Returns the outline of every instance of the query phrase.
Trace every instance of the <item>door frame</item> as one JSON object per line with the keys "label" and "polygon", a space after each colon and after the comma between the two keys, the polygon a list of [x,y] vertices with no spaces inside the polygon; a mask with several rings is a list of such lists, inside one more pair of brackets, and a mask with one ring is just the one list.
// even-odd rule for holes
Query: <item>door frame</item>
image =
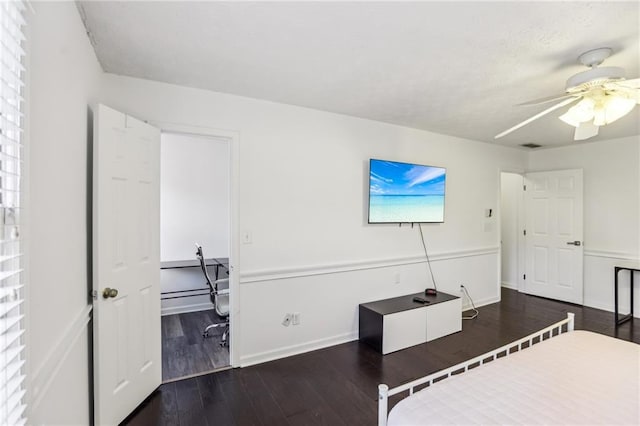
{"label": "door frame", "polygon": [[[497,191],[497,204],[496,209],[498,218],[497,223],[498,247],[497,286],[498,296],[500,297],[502,285],[502,224],[503,214],[501,205],[502,187],[502,173],[508,173],[520,175],[523,180],[523,185],[526,172],[524,169],[512,168],[507,167],[505,168],[499,168],[497,175],[498,180]],[[524,272],[526,268],[525,261],[526,263],[526,245],[523,236],[519,232],[517,246],[518,251],[517,260],[517,269],[518,273],[517,292],[524,292],[525,282],[523,278]],[[523,231],[526,221],[526,209],[524,203],[524,190],[518,208],[518,225]]]}
{"label": "door frame", "polygon": [[234,131],[198,126],[149,120],[150,124],[159,128],[161,133],[171,133],[223,139],[229,141],[229,200],[230,204],[229,257],[230,278],[229,283],[230,322],[229,337],[229,358],[231,368],[240,366],[239,342],[241,335],[239,326],[240,322],[239,273],[240,269],[239,264],[239,200],[239,133]]}

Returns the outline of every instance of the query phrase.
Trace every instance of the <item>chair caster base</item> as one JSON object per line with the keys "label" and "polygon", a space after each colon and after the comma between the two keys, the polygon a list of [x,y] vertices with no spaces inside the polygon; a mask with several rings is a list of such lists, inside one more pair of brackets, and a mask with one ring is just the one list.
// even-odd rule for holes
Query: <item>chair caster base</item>
{"label": "chair caster base", "polygon": [[226,323],[220,323],[212,324],[206,327],[202,334],[204,340],[205,339],[209,337],[210,337],[209,332],[211,329],[221,327],[225,327],[225,329],[221,338],[220,346],[224,347],[227,346],[228,340],[227,341],[228,335],[228,329],[229,325],[228,322]]}

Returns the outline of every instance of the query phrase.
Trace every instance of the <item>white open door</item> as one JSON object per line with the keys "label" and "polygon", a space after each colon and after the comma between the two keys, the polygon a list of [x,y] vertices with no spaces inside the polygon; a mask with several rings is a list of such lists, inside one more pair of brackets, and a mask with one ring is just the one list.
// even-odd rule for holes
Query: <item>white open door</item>
{"label": "white open door", "polygon": [[530,173],[526,175],[525,205],[526,209],[526,266],[525,293],[579,304],[583,304],[583,181],[582,170],[562,170],[555,171]]}
{"label": "white open door", "polygon": [[159,162],[160,134],[159,130],[141,121],[99,104],[94,111],[93,190],[93,275],[94,307],[93,312],[95,419],[96,425],[116,425],[135,409],[143,400],[161,384],[161,329],[159,275]]}

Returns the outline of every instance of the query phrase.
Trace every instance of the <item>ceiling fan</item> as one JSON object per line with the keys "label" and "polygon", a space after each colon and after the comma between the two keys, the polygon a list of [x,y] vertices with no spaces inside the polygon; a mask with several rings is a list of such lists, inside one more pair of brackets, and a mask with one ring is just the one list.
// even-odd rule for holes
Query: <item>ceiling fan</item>
{"label": "ceiling fan", "polygon": [[565,93],[519,104],[523,106],[542,104],[559,100],[560,102],[495,136],[496,140],[524,126],[541,117],[565,106],[575,103],[567,112],[559,117],[564,122],[575,127],[574,140],[583,140],[597,135],[599,127],[613,122],[632,111],[636,104],[640,104],[640,78],[626,80],[624,69],[617,67],[598,67],[604,60],[612,54],[612,48],[599,48],[585,52],[578,57],[579,61],[590,69],[571,76],[566,83]]}

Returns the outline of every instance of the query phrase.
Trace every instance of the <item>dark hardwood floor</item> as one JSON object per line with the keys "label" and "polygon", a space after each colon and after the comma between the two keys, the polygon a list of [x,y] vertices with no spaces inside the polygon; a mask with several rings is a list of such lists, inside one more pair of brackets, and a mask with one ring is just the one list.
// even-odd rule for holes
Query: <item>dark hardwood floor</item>
{"label": "dark hardwood floor", "polygon": [[[613,313],[521,294],[511,290],[503,289],[501,302],[480,308],[478,319],[463,322],[463,330],[453,335],[383,356],[356,341],[250,367],[225,371],[163,385],[138,408],[123,424],[136,425],[374,425],[377,421],[377,384],[385,383],[392,387],[450,366],[503,345],[547,326],[566,317],[566,312],[574,312],[576,316],[576,328],[588,330],[630,341],[640,343],[640,326],[637,319],[614,328]],[[390,408],[397,402],[398,398],[390,398]]]}
{"label": "dark hardwood floor", "polygon": [[203,339],[202,332],[208,324],[224,322],[212,309],[203,311],[163,316],[161,321],[162,331],[162,370],[163,382],[208,372],[229,366],[229,348],[220,346],[223,328],[211,329],[209,338]]}

